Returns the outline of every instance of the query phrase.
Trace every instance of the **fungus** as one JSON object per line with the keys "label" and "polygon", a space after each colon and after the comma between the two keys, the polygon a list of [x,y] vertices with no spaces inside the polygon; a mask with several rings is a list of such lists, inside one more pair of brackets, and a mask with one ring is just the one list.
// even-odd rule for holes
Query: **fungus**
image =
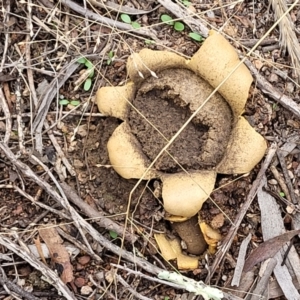
{"label": "fungus", "polygon": [[[123,121],[108,141],[109,158],[115,171],[124,178],[147,179],[159,178],[162,182],[162,195],[164,207],[172,222],[186,220],[196,215],[213,190],[217,173],[230,174],[248,173],[262,158],[266,149],[266,143],[263,137],[255,131],[241,114],[243,113],[252,79],[250,72],[240,61],[235,50],[226,39],[212,30],[209,36],[195,55],[189,61],[174,53],[144,49],[130,56],[127,63],[127,70],[130,81],[123,87],[103,87],[97,93],[97,103],[100,111],[104,114],[118,118]],[[151,163],[174,135],[185,124],[181,133],[162,155],[156,161],[152,169],[147,170]],[[229,74],[227,79],[214,94],[214,89],[220,85]],[[191,122],[186,123],[194,112],[195,116]]]}

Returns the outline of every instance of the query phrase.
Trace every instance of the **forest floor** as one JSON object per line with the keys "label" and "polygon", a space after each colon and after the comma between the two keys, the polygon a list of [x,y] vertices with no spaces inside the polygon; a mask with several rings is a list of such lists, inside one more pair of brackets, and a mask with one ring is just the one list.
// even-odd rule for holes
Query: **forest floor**
{"label": "forest floor", "polygon": [[[298,233],[300,226],[299,194],[300,156],[300,49],[298,41],[300,37],[300,13],[298,1],[247,1],[163,0],[153,1],[127,0],[123,1],[81,0],[29,0],[25,1],[3,0],[0,20],[0,198],[0,299],[201,299],[201,293],[190,289],[177,279],[173,282],[156,278],[162,270],[174,271],[198,282],[202,281],[224,293],[223,298],[242,299],[300,299],[300,251]],[[243,115],[253,128],[266,140],[267,150],[263,159],[247,174],[218,175],[213,192],[200,211],[201,219],[215,228],[222,235],[215,254],[204,252],[198,259],[198,267],[191,270],[178,270],[176,260],[165,261],[153,235],[164,233],[171,239],[178,235],[166,217],[160,191],[161,185],[160,179],[144,180],[124,179],[114,170],[109,159],[107,142],[122,120],[100,113],[96,101],[96,93],[99,88],[122,86],[128,82],[126,63],[131,54],[146,48],[153,50],[167,50],[189,59],[201,48],[212,28],[229,41],[251,72],[253,80]],[[157,106],[156,94],[146,103],[135,103],[144,117],[164,127],[171,139],[187,119],[185,110],[165,104]],[[205,127],[200,130],[193,123],[174,144],[179,158],[188,173],[203,167],[202,161],[193,162],[198,153],[193,151],[205,142]],[[155,152],[148,155],[152,162],[163,146],[158,137],[144,131],[141,137],[145,148],[155,144]],[[242,272],[245,260],[256,248],[258,252],[252,256],[252,269]],[[175,173],[181,168],[173,161],[168,163],[165,171]],[[162,15],[170,16],[174,25],[169,25],[162,21]],[[199,143],[195,144],[192,139],[194,130]],[[178,80],[182,86],[190,82]],[[183,241],[183,253],[188,254]],[[187,153],[182,147],[187,142]]]}

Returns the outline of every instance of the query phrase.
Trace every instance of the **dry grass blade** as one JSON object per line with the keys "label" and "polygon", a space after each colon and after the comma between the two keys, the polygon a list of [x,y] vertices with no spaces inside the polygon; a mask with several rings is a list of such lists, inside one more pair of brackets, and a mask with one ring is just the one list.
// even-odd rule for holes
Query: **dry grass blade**
{"label": "dry grass blade", "polygon": [[[273,8],[275,21],[281,19],[279,24],[280,34],[280,44],[284,52],[287,50],[291,58],[292,65],[294,69],[296,80],[297,78],[298,84],[300,81],[300,47],[298,39],[295,33],[294,25],[290,15],[288,14],[284,16],[283,15],[288,9],[287,5],[285,0],[271,0],[272,8]],[[298,0],[294,2],[296,4],[300,1]]]}

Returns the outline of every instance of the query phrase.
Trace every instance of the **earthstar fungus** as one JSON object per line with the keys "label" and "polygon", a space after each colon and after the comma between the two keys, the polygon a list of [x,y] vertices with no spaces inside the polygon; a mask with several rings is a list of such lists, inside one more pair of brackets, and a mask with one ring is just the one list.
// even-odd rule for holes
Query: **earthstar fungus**
{"label": "earthstar fungus", "polygon": [[[117,173],[124,178],[149,179],[160,178],[162,182],[162,196],[165,210],[170,214],[185,219],[193,217],[200,209],[213,190],[217,173],[228,174],[248,173],[262,158],[266,149],[266,143],[263,137],[252,128],[242,114],[247,100],[252,77],[245,65],[240,63],[237,53],[227,40],[212,30],[209,36],[195,55],[189,60],[170,52],[145,49],[131,55],[127,63],[127,71],[130,81],[125,86],[105,87],[98,90],[97,99],[98,108],[103,114],[115,117],[123,121],[115,130],[108,142],[108,150],[110,162]],[[188,119],[201,105],[201,109],[165,153],[159,158],[150,171],[146,170],[159,152]],[[169,115],[162,115],[160,121],[155,123],[155,117],[163,108],[173,113],[173,117],[168,121]],[[180,123],[174,132],[167,126],[161,125],[165,122]],[[229,74],[232,74],[210,99],[206,100]],[[157,111],[151,114],[148,108],[157,107]],[[186,152],[185,156],[180,153],[183,147]],[[152,148],[154,144],[159,149],[155,152]],[[187,172],[183,171],[181,165]]]}

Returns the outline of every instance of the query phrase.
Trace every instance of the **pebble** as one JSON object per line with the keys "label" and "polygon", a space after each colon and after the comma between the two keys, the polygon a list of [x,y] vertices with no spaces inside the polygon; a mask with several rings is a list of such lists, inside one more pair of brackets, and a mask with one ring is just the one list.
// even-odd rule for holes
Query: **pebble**
{"label": "pebble", "polygon": [[270,179],[269,181],[268,179],[268,183],[273,185],[277,185],[278,184],[277,180],[273,179]]}
{"label": "pebble", "polygon": [[292,82],[287,82],[285,86],[285,88],[286,92],[291,93],[295,92],[294,91],[295,86],[294,85]]}
{"label": "pebble", "polygon": [[271,73],[268,79],[270,83],[271,82],[277,82],[278,80],[278,75],[274,73]]}
{"label": "pebble", "polygon": [[89,286],[83,286],[81,289],[81,294],[84,295],[88,295],[92,293],[93,291],[93,289]]}

